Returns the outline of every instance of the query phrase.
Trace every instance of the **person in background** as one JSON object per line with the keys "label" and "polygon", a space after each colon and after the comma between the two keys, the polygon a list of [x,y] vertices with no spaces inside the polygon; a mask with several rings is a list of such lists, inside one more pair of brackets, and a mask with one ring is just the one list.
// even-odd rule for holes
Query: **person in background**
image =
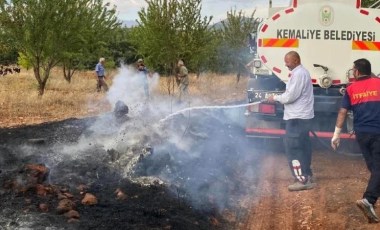
{"label": "person in background", "polygon": [[188,90],[189,82],[188,71],[185,65],[183,60],[179,60],[177,65],[179,69],[179,70],[176,76],[176,79],[179,84],[178,83],[179,95],[178,102],[181,103],[184,99],[186,100],[188,96]]}
{"label": "person in background", "polygon": [[101,57],[99,60],[99,63],[96,65],[95,70],[97,77],[97,92],[100,92],[102,87],[103,87],[105,91],[108,91],[108,86],[106,82],[105,81],[105,70],[104,66],[105,62],[105,58]]}
{"label": "person in background", "polygon": [[361,199],[356,201],[356,204],[367,218],[369,223],[378,223],[380,220],[375,211],[374,206],[380,194],[380,79],[372,75],[371,70],[371,63],[366,59],[359,59],[354,62],[353,69],[353,74],[356,81],[347,87],[345,94],[343,97],[341,107],[338,113],[334,134],[331,140],[331,146],[335,151],[340,143],[340,134],[349,109],[352,110],[354,117],[354,130],[356,138],[363,155],[367,167],[370,173],[370,177],[365,191]]}
{"label": "person in background", "polygon": [[149,92],[148,76],[150,76],[149,73],[149,72],[144,63],[143,59],[139,58],[141,59],[138,59],[136,66],[138,72],[142,75],[143,79],[142,81],[143,83],[144,91],[146,99],[149,100],[150,95]]}
{"label": "person in background", "polygon": [[291,72],[290,78],[286,85],[286,91],[280,95],[275,95],[268,98],[269,103],[277,101],[284,105],[284,115],[286,135],[284,139],[285,149],[292,174],[295,178],[295,182],[287,187],[289,191],[296,191],[312,189],[315,187],[311,165],[312,154],[311,143],[309,133],[311,129],[312,120],[314,117],[314,101],[313,88],[309,71],[301,64],[301,59],[298,53],[294,51],[290,51],[285,56],[284,60],[286,65]]}

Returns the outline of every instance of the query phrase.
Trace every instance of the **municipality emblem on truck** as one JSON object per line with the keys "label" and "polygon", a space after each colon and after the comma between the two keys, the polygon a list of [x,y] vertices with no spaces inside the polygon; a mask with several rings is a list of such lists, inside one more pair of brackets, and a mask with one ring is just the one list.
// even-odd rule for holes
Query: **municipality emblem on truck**
{"label": "municipality emblem on truck", "polygon": [[333,9],[329,6],[323,6],[320,11],[320,16],[319,20],[321,24],[321,25],[326,26],[330,26],[333,22]]}

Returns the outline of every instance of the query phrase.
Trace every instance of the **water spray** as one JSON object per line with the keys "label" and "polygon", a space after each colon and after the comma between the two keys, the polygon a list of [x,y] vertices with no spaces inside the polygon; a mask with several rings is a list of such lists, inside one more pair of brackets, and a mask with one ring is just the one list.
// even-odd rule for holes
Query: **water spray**
{"label": "water spray", "polygon": [[255,101],[257,102],[242,104],[234,105],[216,106],[203,106],[191,107],[180,110],[169,115],[159,121],[159,123],[162,123],[166,121],[170,118],[177,115],[181,114],[188,111],[196,110],[215,109],[231,109],[235,108],[244,107],[251,105],[255,105],[260,103],[264,101]]}

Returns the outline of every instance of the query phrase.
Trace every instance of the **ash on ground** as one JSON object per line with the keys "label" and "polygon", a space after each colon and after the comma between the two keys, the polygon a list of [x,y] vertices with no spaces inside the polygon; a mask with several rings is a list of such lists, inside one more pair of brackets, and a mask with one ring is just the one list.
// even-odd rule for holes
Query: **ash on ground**
{"label": "ash on ground", "polygon": [[222,110],[200,111],[191,114],[179,114],[161,124],[157,118],[128,118],[121,121],[111,114],[85,119],[71,119],[60,122],[0,130],[0,186],[0,229],[238,229],[248,207],[243,200],[254,192],[258,176],[257,169],[260,156],[254,146],[246,139],[243,128],[235,123],[229,114]]}

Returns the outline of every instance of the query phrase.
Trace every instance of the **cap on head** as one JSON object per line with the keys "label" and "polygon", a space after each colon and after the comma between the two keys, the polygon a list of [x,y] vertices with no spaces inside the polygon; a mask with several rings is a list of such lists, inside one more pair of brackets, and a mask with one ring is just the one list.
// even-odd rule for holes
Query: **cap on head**
{"label": "cap on head", "polygon": [[136,62],[141,63],[143,62],[143,59],[139,58],[141,59],[137,59],[139,60]]}
{"label": "cap on head", "polygon": [[101,57],[99,60],[99,62],[105,62],[105,58]]}

